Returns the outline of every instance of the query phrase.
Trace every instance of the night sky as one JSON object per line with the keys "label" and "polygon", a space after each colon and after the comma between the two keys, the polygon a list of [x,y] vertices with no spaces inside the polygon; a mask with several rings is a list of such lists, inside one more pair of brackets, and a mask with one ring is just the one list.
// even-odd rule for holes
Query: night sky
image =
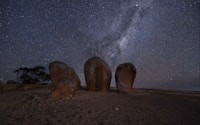
{"label": "night sky", "polygon": [[[48,68],[49,63],[53,61],[62,61],[74,69],[82,81],[82,85],[85,85],[83,70],[84,63],[89,58],[93,56],[99,56],[107,62],[113,71],[113,76],[116,68],[120,64],[126,62],[131,62],[136,66],[137,74],[134,87],[167,89],[186,90],[200,90],[200,0],[107,0],[0,0],[0,81],[15,80],[17,75],[12,72],[16,69],[24,66],[33,67],[37,65],[42,65]],[[112,86],[115,86],[115,80],[112,76]]]}

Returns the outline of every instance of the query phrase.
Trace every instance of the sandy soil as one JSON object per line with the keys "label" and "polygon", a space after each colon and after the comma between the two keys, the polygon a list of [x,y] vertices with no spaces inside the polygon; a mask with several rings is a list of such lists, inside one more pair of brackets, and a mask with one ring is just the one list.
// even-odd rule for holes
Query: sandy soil
{"label": "sandy soil", "polygon": [[0,91],[0,124],[3,125],[200,125],[200,94],[188,94],[149,90],[143,90],[135,89],[135,94],[131,96],[116,92],[117,91],[107,92],[90,92],[84,91],[78,92],[76,96],[71,99],[68,98],[59,100],[54,100],[48,99],[48,95],[51,89],[48,88],[37,88],[39,89],[24,90],[20,90]]}

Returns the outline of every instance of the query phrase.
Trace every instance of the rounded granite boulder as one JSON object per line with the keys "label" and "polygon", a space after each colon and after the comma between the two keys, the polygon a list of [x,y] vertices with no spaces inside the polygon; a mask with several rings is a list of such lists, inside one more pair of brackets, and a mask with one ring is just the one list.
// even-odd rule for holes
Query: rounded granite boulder
{"label": "rounded granite boulder", "polygon": [[109,91],[110,89],[110,84],[112,75],[111,70],[107,63],[103,60],[98,57],[93,57],[89,59],[85,62],[84,68],[84,72],[87,88],[90,91]]}
{"label": "rounded granite boulder", "polygon": [[136,70],[135,66],[131,63],[122,63],[124,64],[120,64],[117,68],[115,74],[116,85],[119,91],[124,92],[128,94],[131,94],[132,93],[132,89],[133,85],[136,75]]}
{"label": "rounded granite boulder", "polygon": [[75,95],[76,91],[79,91],[81,89],[81,85],[80,80],[78,76],[74,70],[70,67],[64,63],[59,61],[56,61],[49,64],[50,75],[51,77],[51,82],[53,86],[52,93],[51,91],[50,97],[55,99],[59,98],[72,97]]}

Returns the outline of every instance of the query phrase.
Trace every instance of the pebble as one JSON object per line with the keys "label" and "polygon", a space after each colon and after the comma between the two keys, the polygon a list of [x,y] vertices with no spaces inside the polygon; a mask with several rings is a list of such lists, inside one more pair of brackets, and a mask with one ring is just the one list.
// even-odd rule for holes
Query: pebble
{"label": "pebble", "polygon": [[118,111],[120,109],[117,107],[115,107],[115,110]]}

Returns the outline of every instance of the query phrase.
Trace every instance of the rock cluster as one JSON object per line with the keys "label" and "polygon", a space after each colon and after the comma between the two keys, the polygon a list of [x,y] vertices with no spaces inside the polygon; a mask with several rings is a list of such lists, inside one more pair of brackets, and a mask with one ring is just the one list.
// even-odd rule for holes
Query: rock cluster
{"label": "rock cluster", "polygon": [[[55,99],[59,98],[72,97],[77,93],[75,92],[81,90],[81,85],[79,77],[73,69],[64,63],[59,61],[56,61],[49,64],[50,73],[51,77],[51,80],[53,87],[50,97]],[[85,62],[84,67],[84,72],[87,89],[89,91],[109,91],[110,89],[110,84],[112,75],[111,70],[107,63],[105,61],[98,57],[92,57]],[[135,66],[131,63],[123,63],[118,66],[116,70],[115,75],[116,85],[119,91],[122,92],[129,94],[132,94],[132,90],[134,79],[135,81],[136,74],[136,70]]]}

